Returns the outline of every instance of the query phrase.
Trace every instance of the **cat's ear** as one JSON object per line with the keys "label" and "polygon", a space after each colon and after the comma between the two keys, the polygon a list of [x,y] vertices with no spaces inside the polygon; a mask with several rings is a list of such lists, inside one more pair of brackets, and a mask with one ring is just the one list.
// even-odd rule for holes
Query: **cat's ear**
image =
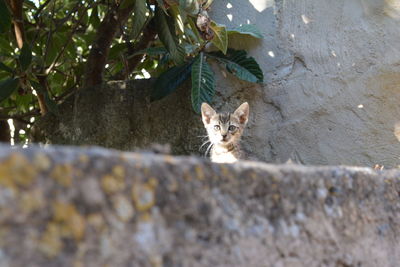
{"label": "cat's ear", "polygon": [[214,116],[216,113],[214,109],[209,105],[207,103],[203,102],[201,106],[202,119],[204,124],[205,125],[209,124],[212,116]]}
{"label": "cat's ear", "polygon": [[235,115],[239,118],[239,122],[242,124],[246,124],[248,122],[249,112],[249,104],[246,102],[245,102],[242,104],[235,110],[234,115]]}

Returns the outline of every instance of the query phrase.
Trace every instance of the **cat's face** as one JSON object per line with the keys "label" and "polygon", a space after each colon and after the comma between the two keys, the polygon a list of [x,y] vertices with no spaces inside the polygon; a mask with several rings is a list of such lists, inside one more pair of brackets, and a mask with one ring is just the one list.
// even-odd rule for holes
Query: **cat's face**
{"label": "cat's face", "polygon": [[208,134],[210,140],[212,144],[223,146],[227,146],[231,144],[235,144],[239,141],[242,134],[244,128],[247,123],[249,114],[249,106],[247,102],[245,102],[236,109],[234,113],[218,113],[210,106],[206,103],[203,103],[201,107],[202,117],[203,122]]}

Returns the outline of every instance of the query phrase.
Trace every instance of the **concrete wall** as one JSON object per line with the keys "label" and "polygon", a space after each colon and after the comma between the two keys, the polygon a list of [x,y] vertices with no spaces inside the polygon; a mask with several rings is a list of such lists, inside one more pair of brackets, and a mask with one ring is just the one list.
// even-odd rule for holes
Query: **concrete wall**
{"label": "concrete wall", "polygon": [[398,267],[400,260],[400,171],[375,171],[368,168],[322,167],[317,168],[292,165],[271,165],[254,162],[243,162],[232,165],[216,164],[194,157],[176,157],[146,153],[126,153],[98,148],[51,147],[44,149],[33,147],[26,149],[0,146],[0,267],[34,266],[59,267],[75,266],[190,267],[210,266],[221,267],[307,266],[312,267],[329,266]]}
{"label": "concrete wall", "polygon": [[372,166],[377,163],[390,167],[399,165],[400,145],[395,133],[399,123],[400,105],[400,50],[398,44],[400,37],[399,17],[400,1],[362,0],[290,0],[281,1],[267,0],[231,0],[227,1],[214,1],[212,15],[215,20],[231,27],[243,23],[255,23],[265,35],[264,41],[250,40],[246,38],[232,40],[231,44],[239,48],[251,47],[250,52],[262,66],[266,77],[264,86],[254,86],[242,83],[238,84],[234,79],[225,79],[220,75],[217,83],[221,96],[215,101],[217,106],[235,106],[242,100],[249,101],[252,113],[249,128],[245,135],[246,149],[253,152],[258,158],[269,161],[284,161],[290,157],[306,164],[351,164]]}

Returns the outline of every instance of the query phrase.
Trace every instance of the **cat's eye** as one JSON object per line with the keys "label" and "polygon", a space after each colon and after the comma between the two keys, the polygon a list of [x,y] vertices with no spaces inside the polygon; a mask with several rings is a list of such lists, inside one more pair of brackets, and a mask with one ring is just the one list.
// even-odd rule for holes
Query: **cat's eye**
{"label": "cat's eye", "polygon": [[228,129],[228,130],[232,132],[236,130],[237,127],[233,125],[230,125]]}
{"label": "cat's eye", "polygon": [[220,126],[219,125],[215,125],[214,128],[214,130],[219,131],[220,130]]}

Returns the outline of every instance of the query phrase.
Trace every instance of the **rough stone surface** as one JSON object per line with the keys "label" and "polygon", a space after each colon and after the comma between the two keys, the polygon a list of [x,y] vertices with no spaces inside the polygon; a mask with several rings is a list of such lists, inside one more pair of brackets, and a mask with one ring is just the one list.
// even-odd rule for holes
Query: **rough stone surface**
{"label": "rough stone surface", "polygon": [[50,147],[43,149],[36,147],[25,149],[0,146],[0,266],[141,266],[319,266],[397,266],[400,261],[400,170],[376,171],[369,168],[335,167],[307,167],[295,165],[271,165],[254,162],[242,162],[232,165],[220,165],[195,157],[176,157],[146,153],[125,153],[97,148]]}
{"label": "rough stone surface", "polygon": [[81,90],[75,95],[67,99],[60,107],[60,117],[49,114],[37,123],[36,127],[42,130],[48,142],[55,144],[82,145],[96,145],[123,150],[133,150],[148,147],[153,143],[162,144],[170,144],[173,154],[188,154],[199,153],[199,148],[205,134],[202,128],[201,118],[192,110],[190,102],[190,92],[187,86],[178,90],[178,94],[174,94],[160,101],[150,102],[150,95],[152,80],[138,80],[126,82],[110,82],[106,85],[85,90]]}
{"label": "rough stone surface", "polygon": [[[400,144],[396,137],[400,132],[400,51],[397,44],[400,39],[399,15],[400,0],[341,0],[337,1],[323,0],[227,0],[214,1],[211,14],[216,21],[231,27],[244,23],[256,23],[266,37],[262,41],[249,38],[235,38],[229,43],[237,48],[245,48],[257,59],[265,73],[265,85],[254,85],[242,82],[214,66],[217,77],[217,95],[214,106],[231,110],[244,101],[249,101],[251,109],[251,117],[243,139],[245,150],[255,158],[270,162],[283,162],[290,158],[305,164],[342,164],[372,166],[379,164],[391,167],[399,165]],[[107,102],[108,92],[101,93],[106,103],[93,101],[89,114],[78,113],[77,117],[98,114],[92,123],[87,119],[83,119],[67,132],[80,131],[86,134],[89,130],[83,130],[90,125],[92,132],[84,137],[78,137],[63,139],[63,143],[81,143],[98,144],[130,150],[135,146],[145,146],[152,142],[170,142],[175,153],[196,153],[199,142],[198,135],[203,134],[201,123],[191,111],[187,87],[159,103],[135,101],[121,105],[117,94],[112,93],[115,98]],[[48,133],[63,132],[70,123],[63,123],[49,129]],[[134,99],[134,94],[142,95],[144,81],[129,95]],[[111,89],[127,85],[111,83]],[[132,133],[140,133],[138,137],[132,134],[131,128],[139,129]]]}

